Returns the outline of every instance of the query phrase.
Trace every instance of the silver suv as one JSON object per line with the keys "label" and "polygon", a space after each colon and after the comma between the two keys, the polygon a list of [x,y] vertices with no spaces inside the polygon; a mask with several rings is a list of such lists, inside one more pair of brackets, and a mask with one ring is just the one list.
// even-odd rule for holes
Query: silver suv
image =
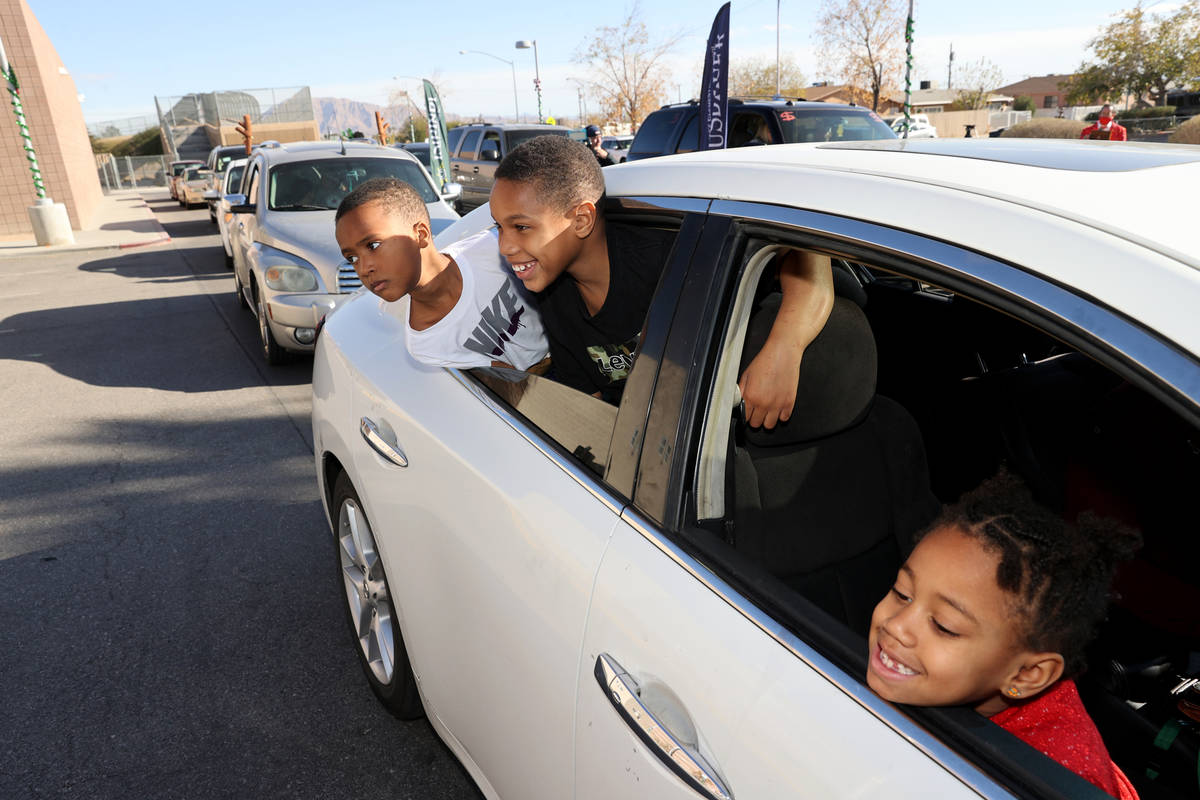
{"label": "silver suv", "polygon": [[236,297],[241,304],[250,308],[257,317],[264,356],[269,365],[284,362],[288,352],[312,352],[319,322],[362,286],[352,266],[342,257],[334,235],[334,215],[343,197],[366,179],[393,176],[412,185],[426,202],[434,235],[459,217],[445,201],[457,199],[457,190],[441,197],[424,167],[407,151],[378,145],[368,139],[343,142],[307,142],[263,145],[255,149],[246,167],[238,193],[226,196],[233,216],[229,224],[230,247],[233,254]]}
{"label": "silver suv", "polygon": [[450,133],[451,167],[451,179],[462,185],[462,207],[469,210],[487,202],[494,182],[495,170],[501,160],[515,147],[528,139],[544,134],[570,136],[570,130],[560,126],[537,124],[493,124],[481,123],[457,127]]}

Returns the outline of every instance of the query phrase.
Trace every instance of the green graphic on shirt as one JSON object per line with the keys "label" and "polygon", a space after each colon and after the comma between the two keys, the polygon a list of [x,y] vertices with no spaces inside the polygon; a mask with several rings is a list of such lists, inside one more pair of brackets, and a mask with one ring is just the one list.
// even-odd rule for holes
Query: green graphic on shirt
{"label": "green graphic on shirt", "polygon": [[624,344],[591,345],[587,348],[588,354],[600,373],[610,384],[626,379],[632,367],[634,360],[633,352],[636,348],[637,337]]}

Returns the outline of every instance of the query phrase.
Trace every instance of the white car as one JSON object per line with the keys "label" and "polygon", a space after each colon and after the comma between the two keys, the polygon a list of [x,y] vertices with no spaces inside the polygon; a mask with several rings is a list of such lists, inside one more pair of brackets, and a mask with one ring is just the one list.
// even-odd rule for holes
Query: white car
{"label": "white car", "polygon": [[340,201],[360,183],[375,177],[394,177],[409,183],[425,201],[433,233],[438,233],[460,217],[447,203],[458,200],[459,186],[441,195],[416,157],[403,150],[381,146],[367,139],[344,142],[263,143],[252,150],[238,191],[227,197],[233,217],[227,223],[233,260],[235,294],[240,304],[251,309],[257,319],[264,358],[271,366],[285,362],[291,353],[311,352],[322,320],[362,287],[353,267],[343,259],[334,235],[334,217]]}
{"label": "white car", "polygon": [[[915,114],[910,117],[907,138],[911,139],[926,138],[938,138],[937,128],[929,120],[927,114]],[[899,137],[904,138],[905,117],[901,116],[891,122],[892,129]]]}
{"label": "white car", "polygon": [[[607,218],[675,236],[618,406],[541,377],[493,369],[464,371],[420,365],[405,350],[403,300],[391,307],[363,292],[326,324],[314,359],[312,415],[318,486],[333,531],[339,587],[367,679],[385,706],[402,717],[425,715],[487,797],[513,800],[711,798],[1080,798],[1106,795],[967,708],[905,708],[882,700],[865,685],[867,621],[894,579],[913,535],[945,503],[1007,463],[1050,506],[1072,515],[1098,498],[1104,510],[1139,524],[1147,546],[1123,574],[1080,690],[1115,759],[1146,797],[1155,787],[1195,798],[1197,729],[1181,711],[1197,678],[1200,574],[1193,496],[1200,483],[1200,264],[1186,192],[1200,181],[1200,148],[1089,142],[966,139],[918,142],[874,141],[736,149],[646,160],[605,170]],[[772,262],[788,248],[815,249],[833,257],[838,298],[826,328],[805,353],[792,420],[771,432],[747,429],[739,410],[738,375],[772,326]],[[491,224],[486,206],[445,231],[440,243]],[[1155,747],[1155,730],[1178,734]]]}
{"label": "white car", "polygon": [[233,269],[234,264],[232,247],[230,242],[229,225],[233,217],[231,206],[228,196],[237,192],[241,184],[241,179],[248,161],[247,157],[229,161],[224,171],[218,178],[219,182],[217,190],[213,194],[217,195],[209,200],[214,206],[223,248],[226,268]]}

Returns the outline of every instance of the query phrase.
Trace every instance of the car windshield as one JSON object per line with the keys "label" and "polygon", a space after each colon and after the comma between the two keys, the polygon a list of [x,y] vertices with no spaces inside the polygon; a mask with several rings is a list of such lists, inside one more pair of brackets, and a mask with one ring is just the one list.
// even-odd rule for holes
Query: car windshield
{"label": "car windshield", "polygon": [[431,168],[430,151],[428,147],[423,147],[419,148],[404,148],[417,158],[427,169]]}
{"label": "car windshield", "polygon": [[281,164],[271,170],[269,189],[269,209],[293,211],[336,209],[347,193],[366,180],[383,177],[392,177],[411,184],[425,203],[437,202],[439,197],[418,165],[408,159],[375,157],[367,158],[340,157],[326,160],[301,161]]}
{"label": "car windshield", "polygon": [[198,162],[192,162],[190,163],[182,163],[173,165],[172,170],[172,175],[178,176],[182,174],[187,170],[196,166],[197,166]]}
{"label": "car windshield", "polygon": [[785,142],[791,143],[895,139],[895,134],[875,113],[847,113],[832,108],[813,112],[798,113],[789,109],[778,110],[777,114]]}
{"label": "car windshield", "polygon": [[544,129],[536,130],[510,131],[506,133],[509,151],[525,141],[541,135],[556,135],[569,136],[570,132],[566,129],[558,130],[551,130]]}
{"label": "car windshield", "polygon": [[218,173],[223,172],[230,162],[231,161],[245,156],[244,148],[238,151],[223,155],[219,155],[217,159],[216,170]]}

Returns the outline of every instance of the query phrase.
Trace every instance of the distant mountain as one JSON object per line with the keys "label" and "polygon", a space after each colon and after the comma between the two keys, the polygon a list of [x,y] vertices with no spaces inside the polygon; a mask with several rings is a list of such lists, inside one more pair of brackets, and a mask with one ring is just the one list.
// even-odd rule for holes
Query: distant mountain
{"label": "distant mountain", "polygon": [[389,107],[342,98],[316,97],[313,101],[315,115],[321,134],[344,131],[349,128],[363,132],[368,138],[376,134],[374,111],[380,111],[385,119],[391,126],[391,132],[396,132],[402,125],[406,125],[411,110],[405,106],[397,106]]}

